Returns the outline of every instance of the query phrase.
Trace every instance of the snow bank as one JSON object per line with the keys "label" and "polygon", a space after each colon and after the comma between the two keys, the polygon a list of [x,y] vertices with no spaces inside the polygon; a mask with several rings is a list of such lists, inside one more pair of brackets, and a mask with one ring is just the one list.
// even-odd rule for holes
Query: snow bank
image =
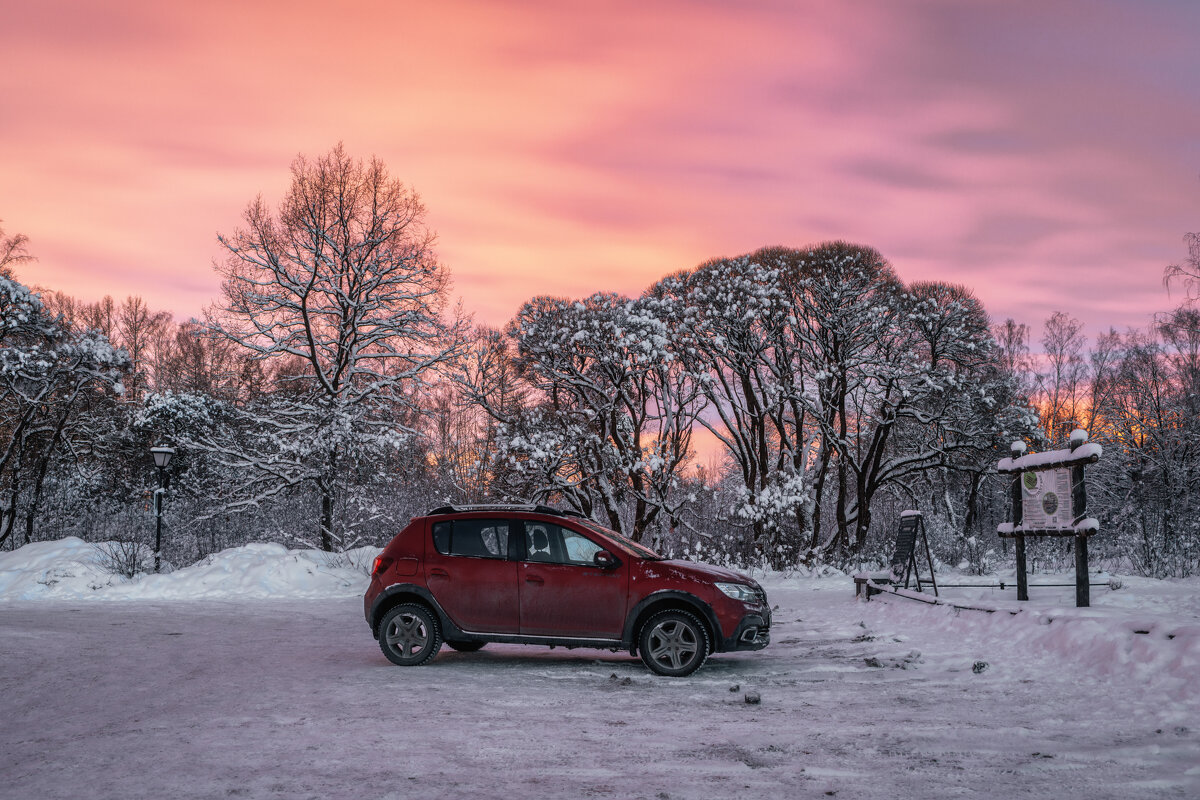
{"label": "snow bank", "polygon": [[303,598],[342,597],[363,594],[368,581],[366,571],[378,549],[362,548],[339,555],[313,550],[290,550],[279,544],[257,543],[218,552],[191,566],[163,574],[141,574],[131,579],[112,574],[104,565],[106,559],[102,547],[71,537],[61,540],[34,543],[0,555],[0,601],[51,599],[160,600],[262,598]]}
{"label": "snow bank", "polygon": [[[1035,659],[1050,656],[1060,669],[1107,678],[1125,678],[1155,689],[1175,700],[1196,700],[1200,693],[1195,677],[1200,668],[1200,622],[1193,615],[1170,609],[1103,607],[1082,608],[1040,607],[1026,603],[1013,615],[1013,603],[999,603],[994,613],[923,604],[884,595],[881,603],[878,596],[865,604],[876,619],[903,628],[912,641],[936,639],[954,641],[957,648],[982,648],[1003,642],[1014,656]],[[1162,589],[1172,588],[1170,582],[1152,582],[1163,584]],[[1149,605],[1155,598],[1142,597]],[[943,596],[943,602],[959,602]],[[1200,585],[1190,580],[1193,590]]]}

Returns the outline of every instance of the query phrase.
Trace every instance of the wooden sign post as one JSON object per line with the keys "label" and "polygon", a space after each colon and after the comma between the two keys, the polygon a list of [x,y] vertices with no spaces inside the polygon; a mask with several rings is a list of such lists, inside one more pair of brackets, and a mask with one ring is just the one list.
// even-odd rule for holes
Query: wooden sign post
{"label": "wooden sign post", "polygon": [[1088,433],[1078,429],[1071,433],[1069,449],[1026,455],[1024,442],[1014,442],[1011,449],[1012,455],[998,462],[997,471],[1002,474],[1012,474],[1012,520],[997,527],[999,537],[1015,539],[1018,595],[1018,600],[1029,600],[1025,542],[1027,536],[1075,537],[1076,585],[1076,605],[1083,608],[1090,605],[1087,538],[1099,530],[1098,520],[1086,516],[1086,493],[1084,465],[1097,462],[1103,451],[1101,445],[1088,443]]}

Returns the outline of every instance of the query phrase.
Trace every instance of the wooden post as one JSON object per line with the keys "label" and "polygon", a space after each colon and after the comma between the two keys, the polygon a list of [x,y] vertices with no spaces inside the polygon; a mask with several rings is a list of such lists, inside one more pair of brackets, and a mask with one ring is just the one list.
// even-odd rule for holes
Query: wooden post
{"label": "wooden post", "polygon": [[[1076,534],[1075,541],[1076,600],[1076,607],[1090,607],[1090,589],[1087,532]],[[1086,515],[1087,499],[1083,465],[1078,464],[1071,467],[1072,514],[1074,523],[1078,524]],[[1073,452],[1088,440],[1088,434],[1084,431],[1078,429],[1070,435],[1069,449]]]}
{"label": "wooden post", "polygon": [[[1017,578],[1017,598],[1020,602],[1029,600],[1025,540],[1024,535],[1018,533],[1015,537],[1015,547]],[[1012,501],[1014,530],[1018,530],[1022,526],[1023,519],[1022,473],[1018,471],[1014,473],[1011,493]],[[1011,457],[1015,460],[1022,456],[1026,448],[1024,442],[1012,442]]]}
{"label": "wooden post", "polygon": [[1020,601],[1029,601],[1026,556],[1025,538],[1022,534],[1015,537],[1015,549],[1017,573],[1017,599]]}
{"label": "wooden post", "polygon": [[1090,607],[1090,592],[1088,558],[1088,541],[1086,535],[1080,534],[1075,537],[1076,601],[1076,607]]}

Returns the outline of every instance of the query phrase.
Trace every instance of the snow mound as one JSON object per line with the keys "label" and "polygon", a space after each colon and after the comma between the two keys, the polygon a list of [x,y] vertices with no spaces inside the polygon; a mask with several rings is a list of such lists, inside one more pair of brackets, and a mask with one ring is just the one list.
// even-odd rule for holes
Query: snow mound
{"label": "snow mound", "polygon": [[31,543],[11,552],[0,553],[0,601],[53,599],[162,600],[260,598],[314,598],[362,595],[368,583],[367,570],[378,548],[362,548],[338,555],[314,550],[290,550],[279,544],[255,543],[214,553],[193,565],[163,574],[140,574],[131,579],[115,575],[105,567],[104,545],[89,544],[73,536],[62,540]]}
{"label": "snow mound", "polygon": [[906,635],[924,640],[943,639],[951,649],[982,648],[1002,641],[1019,660],[1025,657],[1051,656],[1061,668],[1107,678],[1131,678],[1176,700],[1196,700],[1200,695],[1194,676],[1200,667],[1200,623],[1179,614],[1120,608],[1025,607],[1013,615],[1006,607],[989,614],[976,610],[959,610],[947,605],[935,606],[889,598],[884,601],[867,603],[872,613],[904,628]]}

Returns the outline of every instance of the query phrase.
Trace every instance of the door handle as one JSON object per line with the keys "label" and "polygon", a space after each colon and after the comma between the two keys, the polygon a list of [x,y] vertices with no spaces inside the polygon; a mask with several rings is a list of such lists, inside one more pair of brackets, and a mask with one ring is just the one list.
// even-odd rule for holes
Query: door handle
{"label": "door handle", "polygon": [[430,570],[430,576],[433,577],[450,578],[449,574],[444,570],[440,568],[434,568]]}
{"label": "door handle", "polygon": [[542,577],[535,575],[528,575],[525,579],[527,583],[535,584],[540,585],[544,584],[544,580]]}

